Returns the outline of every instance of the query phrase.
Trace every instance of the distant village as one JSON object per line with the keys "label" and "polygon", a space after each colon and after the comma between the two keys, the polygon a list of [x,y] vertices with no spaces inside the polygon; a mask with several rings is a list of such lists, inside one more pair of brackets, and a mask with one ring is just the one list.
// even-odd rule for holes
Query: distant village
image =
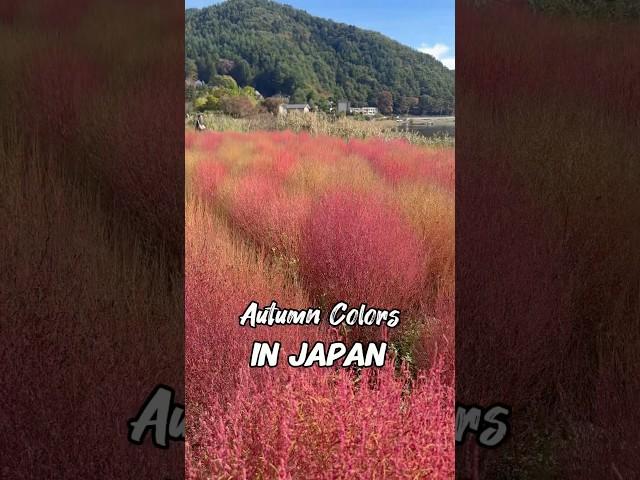
{"label": "distant village", "polygon": [[266,98],[257,90],[250,86],[239,87],[233,78],[229,76],[216,76],[213,82],[208,84],[200,80],[185,80],[185,91],[186,111],[218,111],[240,117],[245,116],[260,110],[265,110],[278,115],[286,115],[290,113],[309,113],[320,110],[337,115],[352,115],[368,118],[377,117],[380,113],[377,106],[353,106],[349,100],[327,101],[323,108],[309,103],[296,103],[290,102],[290,97],[278,95]]}
{"label": "distant village", "polygon": [[197,112],[221,113],[237,118],[249,117],[262,113],[269,113],[275,116],[285,116],[292,113],[303,114],[318,112],[338,116],[352,116],[357,119],[370,120],[374,119],[381,120],[393,119],[397,122],[426,122],[431,125],[436,117],[452,120],[455,114],[453,110],[445,108],[431,97],[424,95],[420,97],[397,97],[389,91],[378,92],[375,105],[358,102],[348,99],[306,98],[297,92],[291,97],[280,94],[265,97],[255,88],[249,85],[240,86],[231,75],[212,75],[208,83],[193,77],[185,79],[185,110],[187,114]]}
{"label": "distant village", "polygon": [[[331,105],[328,112],[333,113],[355,115],[361,115],[371,117],[378,115],[378,108],[369,106],[363,107],[351,107],[349,102],[345,100],[337,102],[337,108]],[[313,109],[308,103],[302,104],[284,103],[278,106],[278,114],[285,115],[290,112],[294,112],[307,113],[311,112]]]}

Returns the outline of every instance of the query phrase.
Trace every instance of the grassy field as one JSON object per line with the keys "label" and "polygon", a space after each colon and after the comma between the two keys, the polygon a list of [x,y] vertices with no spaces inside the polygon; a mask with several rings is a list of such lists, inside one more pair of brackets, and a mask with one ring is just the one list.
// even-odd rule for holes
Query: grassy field
{"label": "grassy field", "polygon": [[[453,149],[419,147],[402,140],[359,140],[287,131],[243,133],[186,133],[186,371],[188,412],[187,463],[189,478],[355,478],[453,478],[453,461],[454,183]],[[254,340],[281,340],[285,351],[294,352],[303,340],[338,341],[379,340],[390,339],[393,351],[385,368],[361,370],[322,368],[293,369],[282,364],[274,369],[248,368],[249,348]],[[401,323],[391,334],[382,328],[331,329],[324,326],[261,327],[249,330],[239,326],[238,318],[251,300],[294,308],[329,307],[340,299],[357,306],[362,302],[381,308],[401,308]]]}
{"label": "grassy field", "polygon": [[[400,124],[394,120],[360,120],[349,117],[341,117],[337,118],[321,113],[297,114],[295,113],[277,117],[270,114],[262,114],[240,119],[217,113],[204,113],[205,123],[210,131],[229,131],[248,132],[260,130],[277,131],[291,130],[289,131],[335,136],[346,139],[356,138],[362,139],[371,137],[382,138],[389,140],[402,139],[416,145],[436,147],[454,147],[455,139],[451,136],[438,136],[426,137],[414,132],[402,130]],[[450,124],[450,120],[439,119],[436,124]],[[193,121],[187,121],[187,128],[193,128]]]}

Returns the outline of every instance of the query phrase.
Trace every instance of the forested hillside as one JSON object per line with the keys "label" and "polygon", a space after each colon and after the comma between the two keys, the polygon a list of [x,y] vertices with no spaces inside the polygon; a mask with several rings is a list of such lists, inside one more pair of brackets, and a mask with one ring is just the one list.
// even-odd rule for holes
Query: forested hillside
{"label": "forested hillside", "polygon": [[190,9],[186,11],[186,51],[185,76],[189,79],[199,79],[207,83],[216,75],[231,75],[242,86],[251,85],[266,97],[278,94],[290,96],[292,102],[312,102],[322,107],[329,100],[348,99],[355,105],[389,105],[389,91],[395,112],[410,111],[414,113],[452,113],[454,104],[454,74],[433,57],[396,42],[378,33],[315,17],[303,11],[268,0],[229,0],[204,9]]}

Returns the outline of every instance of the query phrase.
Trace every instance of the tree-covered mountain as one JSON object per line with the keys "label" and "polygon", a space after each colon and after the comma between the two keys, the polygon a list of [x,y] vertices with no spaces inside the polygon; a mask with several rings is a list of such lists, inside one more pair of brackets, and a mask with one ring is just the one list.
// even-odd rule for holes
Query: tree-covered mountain
{"label": "tree-covered mountain", "polygon": [[295,8],[268,0],[227,0],[222,3],[203,9],[187,9],[186,14],[186,51],[185,74],[188,79],[197,78],[207,83],[217,75],[231,75],[242,86],[251,85],[266,97],[278,94],[290,96],[292,102],[309,102],[322,105],[328,100],[346,99],[357,105],[377,105],[381,96],[382,104],[389,103],[387,91],[391,93],[395,111],[413,111],[417,113],[451,113],[454,105],[454,73],[433,57],[403,45],[378,33],[316,17]]}

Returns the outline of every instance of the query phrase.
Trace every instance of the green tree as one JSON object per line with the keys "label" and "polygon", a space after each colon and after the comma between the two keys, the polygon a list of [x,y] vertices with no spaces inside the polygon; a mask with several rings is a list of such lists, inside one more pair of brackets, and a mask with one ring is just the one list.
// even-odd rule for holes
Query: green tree
{"label": "green tree", "polygon": [[238,85],[244,86],[249,84],[251,80],[251,68],[248,63],[244,59],[234,63],[234,67],[230,69],[229,75],[234,78]]}
{"label": "green tree", "polygon": [[307,101],[307,97],[306,92],[302,89],[297,89],[293,94],[290,99],[291,104],[292,103],[296,103],[300,104],[308,102]]}
{"label": "green tree", "polygon": [[196,63],[193,59],[185,58],[185,80],[194,81],[198,79],[198,71]]}
{"label": "green tree", "polygon": [[419,104],[419,98],[417,97],[408,97],[409,107],[409,113],[413,115],[419,115],[422,113]]}
{"label": "green tree", "polygon": [[402,114],[408,114],[413,107],[417,106],[419,101],[417,97],[411,97],[403,96],[400,97],[396,106],[397,111]]}
{"label": "green tree", "polygon": [[193,101],[197,96],[197,91],[194,85],[190,84],[189,84],[185,86],[185,100],[189,102]]}
{"label": "green tree", "polygon": [[420,97],[419,104],[422,115],[426,115],[435,113],[435,100],[432,96],[428,95],[423,95]]}
{"label": "green tree", "polygon": [[216,75],[211,79],[210,84],[213,86],[219,87],[232,90],[238,90],[238,85],[233,77],[226,75]]}
{"label": "green tree", "polygon": [[203,111],[206,110],[207,97],[206,96],[202,96],[197,98],[193,101],[194,108],[199,111]]}
{"label": "green tree", "polygon": [[208,83],[212,77],[216,74],[215,61],[211,58],[200,58],[195,60],[197,71],[197,78],[204,82]]}

